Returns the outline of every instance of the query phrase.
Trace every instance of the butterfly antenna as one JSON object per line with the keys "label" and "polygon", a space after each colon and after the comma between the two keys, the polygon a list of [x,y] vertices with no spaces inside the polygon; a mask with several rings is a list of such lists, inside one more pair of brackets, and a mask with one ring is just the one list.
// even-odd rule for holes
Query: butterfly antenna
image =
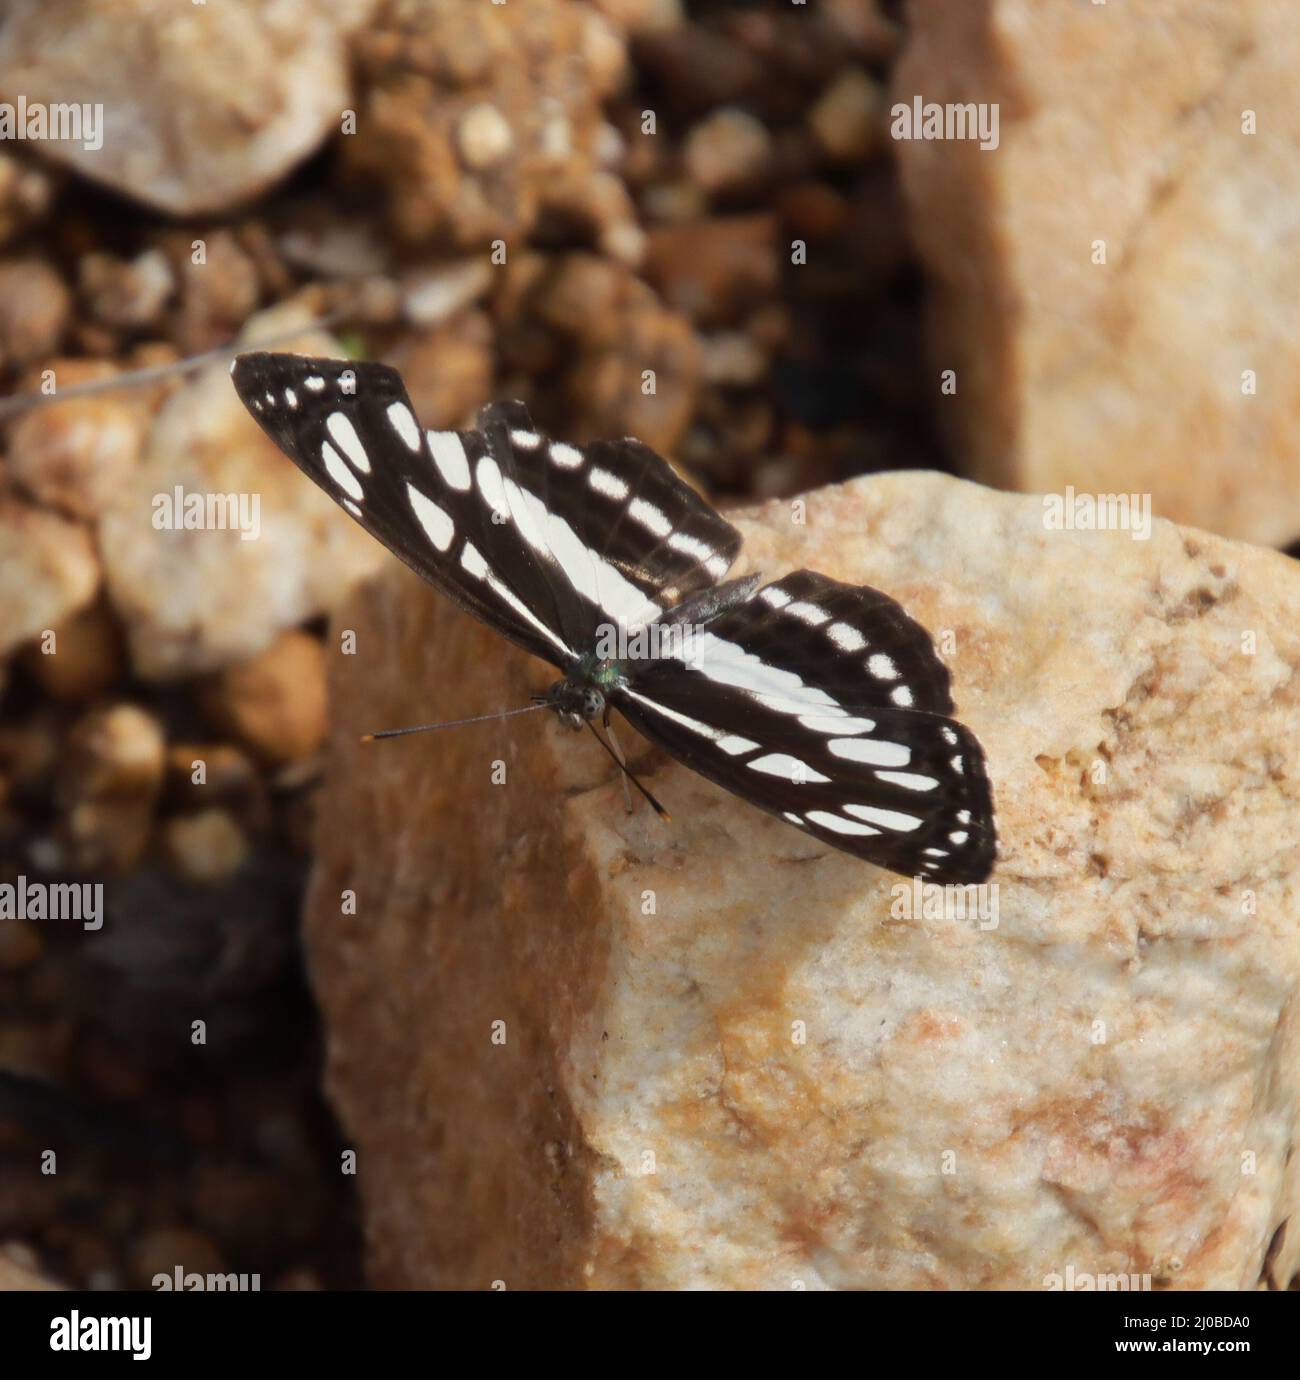
{"label": "butterfly antenna", "polygon": [[544,699],[524,707],[510,710],[505,710],[455,720],[381,731],[361,736],[360,741],[366,743],[388,738],[466,725],[474,723],[507,718],[531,712],[548,707]]}
{"label": "butterfly antenna", "polygon": [[644,797],[662,820],[671,822],[670,814],[624,763],[616,752],[597,732],[592,722],[588,719],[587,725],[598,742],[619,768]]}

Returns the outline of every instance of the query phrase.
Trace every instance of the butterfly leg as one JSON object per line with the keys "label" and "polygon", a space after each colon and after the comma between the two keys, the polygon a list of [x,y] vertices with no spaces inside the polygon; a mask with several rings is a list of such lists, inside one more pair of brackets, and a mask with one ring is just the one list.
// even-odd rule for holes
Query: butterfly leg
{"label": "butterfly leg", "polygon": [[603,719],[603,726],[605,730],[616,760],[623,769],[621,779],[625,801],[626,813],[630,815],[633,811],[633,803],[628,778],[628,772],[625,759],[615,733],[611,720],[609,707],[607,705]]}

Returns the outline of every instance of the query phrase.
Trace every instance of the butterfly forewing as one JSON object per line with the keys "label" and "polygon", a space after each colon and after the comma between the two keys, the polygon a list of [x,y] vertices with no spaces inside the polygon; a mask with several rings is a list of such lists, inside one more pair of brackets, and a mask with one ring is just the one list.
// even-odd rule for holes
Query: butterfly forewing
{"label": "butterfly forewing", "polygon": [[474,431],[426,432],[419,427],[399,375],[388,366],[253,352],[237,358],[231,370],[237,392],[265,431],[290,458],[396,554],[467,608],[528,649],[564,667],[593,647],[602,626],[636,627],[654,620],[682,593],[700,590],[723,575],[738,551],[741,537],[648,448],[630,440],[582,448],[552,441],[538,433],[522,403],[496,403],[481,409]]}
{"label": "butterfly forewing", "polygon": [[488,445],[478,432],[425,433],[419,426],[399,374],[385,365],[255,352],[237,357],[231,371],[237,393],[265,432],[289,458],[397,556],[459,604],[527,650],[562,666],[573,656],[572,650],[533,605],[549,591],[538,558],[495,515],[476,478]]}

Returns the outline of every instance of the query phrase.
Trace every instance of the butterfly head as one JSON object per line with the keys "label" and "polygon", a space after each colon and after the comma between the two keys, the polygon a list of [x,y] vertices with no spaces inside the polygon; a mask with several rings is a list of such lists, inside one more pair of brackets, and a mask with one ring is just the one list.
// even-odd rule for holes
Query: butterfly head
{"label": "butterfly head", "polygon": [[555,710],[560,720],[565,726],[575,730],[581,729],[584,722],[596,720],[605,714],[606,700],[604,693],[594,685],[577,683],[567,678],[553,683],[544,696],[535,697]]}

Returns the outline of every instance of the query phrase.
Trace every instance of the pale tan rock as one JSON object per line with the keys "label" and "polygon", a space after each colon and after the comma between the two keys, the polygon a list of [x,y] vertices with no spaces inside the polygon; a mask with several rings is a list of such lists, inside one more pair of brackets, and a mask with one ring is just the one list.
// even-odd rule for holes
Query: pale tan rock
{"label": "pale tan rock", "polygon": [[[139,459],[149,423],[150,396],[128,389],[108,391],[34,407],[19,415],[10,431],[8,454],[9,471],[22,487],[41,503],[78,517],[94,518],[123,486]],[[58,398],[63,391],[112,379],[122,371],[106,361],[60,359],[49,362]]]}
{"label": "pale tan rock", "polygon": [[402,376],[415,410],[425,427],[444,428],[465,425],[492,394],[494,358],[491,323],[482,312],[474,310],[445,325],[407,331],[385,358]]}
{"label": "pale tan rock", "polygon": [[125,665],[120,629],[101,599],[80,610],[50,630],[52,636],[29,644],[21,655],[22,664],[29,675],[54,699],[67,702],[85,702],[96,698],[107,691],[121,679]]}
{"label": "pale tan rock", "polygon": [[593,0],[595,7],[629,34],[637,34],[662,31],[678,27],[683,21],[681,0]]}
{"label": "pale tan rock", "polygon": [[99,566],[91,536],[85,527],[11,497],[0,497],[0,656],[45,631],[55,627],[91,601],[99,584]]}
{"label": "pale tan rock", "polygon": [[444,324],[461,311],[485,295],[492,283],[492,272],[487,260],[481,257],[471,257],[418,268],[405,273],[401,279],[402,311],[405,319],[416,326],[434,326]]}
{"label": "pale tan rock", "polygon": [[[1293,95],[1300,60],[1300,11],[1284,0],[1253,0],[1226,7],[1204,0],[1169,0],[1149,6],[1039,6],[1031,0],[978,0],[960,5],[921,0],[910,9],[908,41],[894,74],[891,102],[993,102],[1000,108],[997,150],[981,151],[976,143],[912,140],[895,143],[914,236],[931,281],[934,370],[956,369],[958,393],[941,399],[963,467],[989,482],[1030,491],[1149,492],[1162,515],[1265,544],[1284,544],[1300,534],[1300,277],[1296,270],[1294,224],[1300,189],[1300,107]],[[1256,371],[1257,394],[1243,395],[1245,370]],[[1247,112],[1255,112],[1258,134],[1242,133]],[[1106,263],[1092,262],[1104,240]]]}
{"label": "pale tan rock", "polygon": [[80,289],[97,320],[113,329],[138,330],[158,327],[163,309],[177,286],[172,266],[163,250],[155,247],[142,252],[129,261],[107,252],[95,251],[83,256],[78,266]]}
{"label": "pale tan rock", "polygon": [[0,96],[11,102],[19,92],[31,103],[76,102],[102,106],[102,127],[94,138],[31,141],[32,151],[174,215],[220,210],[249,198],[280,178],[340,127],[341,112],[349,105],[345,36],[372,14],[376,0],[338,0],[324,9],[308,0],[281,0],[270,8],[258,0],[224,0],[218,5],[175,5],[166,0],[116,0],[112,6],[81,0],[50,6],[39,0],[13,0],[0,31]]}
{"label": "pale tan rock", "polygon": [[860,161],[874,154],[882,144],[885,98],[879,83],[862,69],[850,68],[838,75],[817,100],[809,113],[809,126],[820,148],[835,161]]}
{"label": "pale tan rock", "polygon": [[232,735],[266,762],[289,763],[309,755],[319,747],[325,731],[325,652],[318,638],[293,629],[279,637],[274,644],[249,661],[228,667],[200,691],[200,701],[214,725]]}
{"label": "pale tan rock", "polygon": [[13,1243],[0,1249],[0,1290],[5,1292],[20,1291],[24,1292],[57,1290],[65,1287],[50,1280],[41,1273],[36,1262],[29,1262],[24,1250],[22,1263],[16,1258],[22,1250],[22,1243]]}
{"label": "pale tan rock", "polygon": [[[1045,529],[1042,503],[931,474],[893,473],[807,495],[806,524],[787,500],[741,516],[745,566],[774,576],[802,565],[888,590],[948,647],[958,712],[987,749],[1001,842],[995,929],[969,921],[892,918],[902,879],[821,847],[623,734],[623,746],[674,819],[624,813],[617,780],[594,744],[536,716],[390,743],[357,745],[358,731],[522,704],[557,673],[509,649],[403,570],[363,588],[343,620],[368,632],[365,657],[333,659],[334,733],[306,923],[312,970],[329,1031],[329,1085],[362,1174],[371,1277],[378,1287],[553,1288],[1039,1288],[1067,1272],[1151,1274],[1153,1288],[1255,1288],[1278,1228],[1299,1206],[1300,1157],[1291,1154],[1300,1088],[1300,746],[1300,567],[1283,556],[1157,522],[1150,538]],[[1300,1262],[1300,1233],[1288,1233],[1267,1267],[1285,1281]]]}
{"label": "pale tan rock", "polygon": [[165,739],[162,726],[149,712],[128,702],[89,711],[76,722],[69,734],[56,781],[56,798],[64,822],[58,843],[70,865],[81,869],[108,868],[121,871],[139,860],[147,844],[165,767]]}
{"label": "pale tan rock", "polygon": [[44,260],[37,258],[17,258],[0,261],[0,367],[25,366],[56,352],[67,326],[71,304],[71,295],[57,272]]}
{"label": "pale tan rock", "polygon": [[249,853],[247,838],[237,822],[224,810],[212,808],[191,815],[178,815],[166,823],[164,839],[169,858],[181,876],[202,884],[219,884],[234,875],[247,860]]}
{"label": "pale tan rock", "polygon": [[28,160],[13,156],[9,150],[0,153],[0,246],[15,240],[44,218],[54,200],[56,178],[47,169],[35,165]]}
{"label": "pale tan rock", "polygon": [[772,140],[766,126],[754,116],[740,109],[724,108],[711,113],[688,133],[683,150],[684,163],[693,181],[707,192],[716,192],[748,182],[764,171],[772,152]]}
{"label": "pale tan rock", "polygon": [[[383,551],[264,437],[234,393],[224,362],[201,371],[166,402],[155,420],[143,458],[100,515],[98,532],[109,595],[126,628],[134,668],[146,679],[167,680],[211,670],[258,655],[283,631],[331,608],[352,584],[377,566]],[[244,495],[250,520],[254,495],[258,501],[257,536],[248,540],[234,527],[181,530],[154,525],[173,514],[174,505],[154,501],[173,498],[177,485],[186,494]],[[343,350],[328,333],[305,331],[275,348],[337,357]],[[254,341],[293,326],[300,313],[269,312],[251,320],[243,338]]]}

